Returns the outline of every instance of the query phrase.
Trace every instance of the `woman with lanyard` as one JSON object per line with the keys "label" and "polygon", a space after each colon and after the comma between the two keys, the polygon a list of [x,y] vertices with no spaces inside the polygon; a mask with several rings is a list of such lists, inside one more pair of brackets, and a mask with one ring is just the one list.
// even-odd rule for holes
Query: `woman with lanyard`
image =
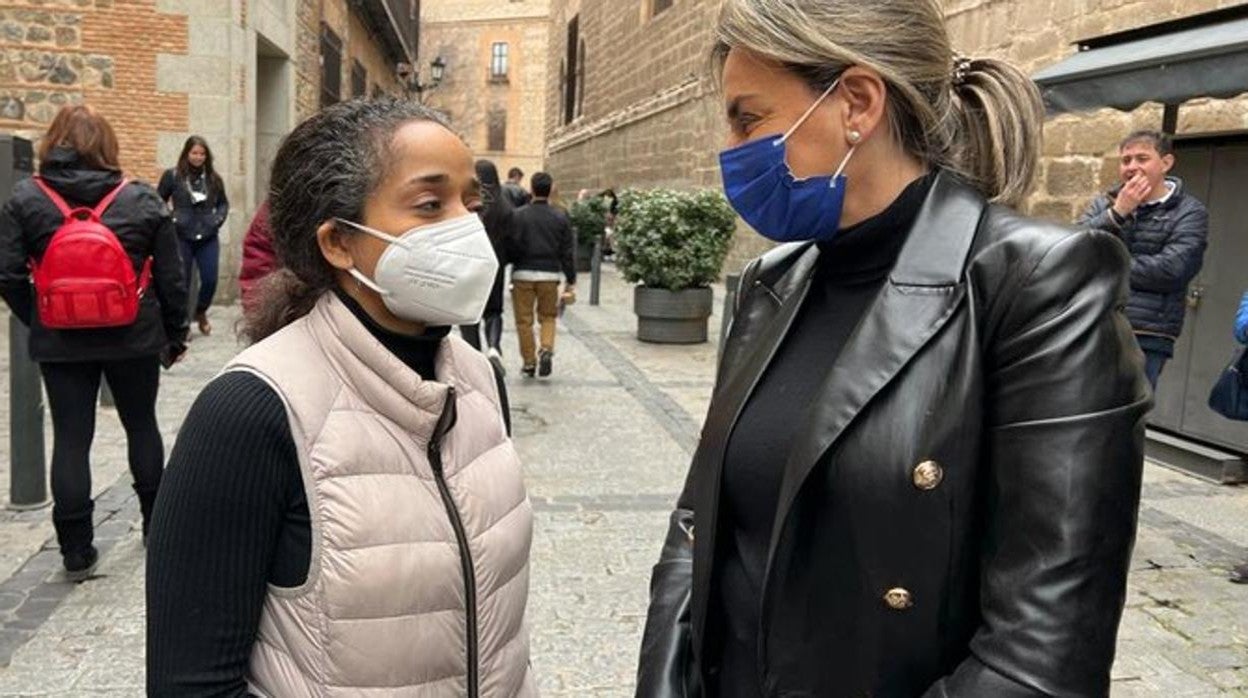
{"label": "woman with lanyard", "polygon": [[201,334],[208,335],[213,328],[207,316],[217,288],[220,251],[218,232],[228,217],[229,204],[222,178],[215,172],[212,153],[204,139],[198,136],[190,136],[186,141],[176,166],[165,171],[158,184],[158,192],[162,199],[170,203],[180,242],[185,275],[189,285],[193,267],[199,271],[199,291],[193,314]]}
{"label": "woman with lanyard", "polygon": [[937,0],[725,0],[719,15],[715,52],[730,131],[720,160],[727,197],[749,225],[781,246],[746,267],[709,414],[653,580],[637,695],[678,696],[700,685],[705,696],[1034,696],[1107,694],[1134,535],[1143,461],[1143,418],[1151,403],[1142,358],[1123,313],[1129,260],[1121,243],[1105,232],[1072,230],[1023,217],[1009,207],[1022,204],[1037,175],[1043,110],[1037,91],[1024,74],[1002,61],[955,56]]}

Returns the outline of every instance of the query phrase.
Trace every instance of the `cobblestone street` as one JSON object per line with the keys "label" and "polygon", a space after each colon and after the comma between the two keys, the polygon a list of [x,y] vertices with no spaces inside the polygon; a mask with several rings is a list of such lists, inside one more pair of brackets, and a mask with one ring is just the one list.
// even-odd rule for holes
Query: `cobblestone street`
{"label": "cobblestone street", "polygon": [[[630,289],[609,269],[600,307],[577,304],[563,318],[553,377],[547,381],[522,380],[510,331],[504,341],[516,436],[537,518],[530,605],[534,667],[545,696],[630,696],[651,566],[657,556],[674,496],[680,488],[712,388],[719,317],[711,319],[712,342],[691,348],[644,345],[635,340]],[[77,586],[63,582],[48,510],[0,513],[0,666],[0,695],[141,695],[144,679],[143,551],[121,429],[112,410],[102,409],[93,457],[101,563],[97,577]],[[1225,582],[1227,568],[1248,558],[1248,490],[1217,486],[1149,464],[1139,534],[1114,676],[1113,696],[1248,695],[1248,588]],[[165,374],[158,408],[168,450],[196,392],[238,348],[231,332],[237,310],[214,309],[215,335],[194,340],[188,360]],[[7,393],[0,402],[0,450],[8,451]],[[0,458],[0,482],[7,482],[8,456]]]}

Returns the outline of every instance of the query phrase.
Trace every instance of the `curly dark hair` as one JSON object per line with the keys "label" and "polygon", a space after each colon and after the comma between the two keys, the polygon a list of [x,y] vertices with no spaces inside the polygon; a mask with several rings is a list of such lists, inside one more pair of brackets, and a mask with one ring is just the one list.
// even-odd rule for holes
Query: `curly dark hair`
{"label": "curly dark hair", "polygon": [[335,286],[334,270],[321,253],[316,232],[324,222],[336,219],[361,221],[366,199],[387,175],[393,163],[390,145],[399,127],[414,121],[427,121],[450,127],[442,114],[409,100],[384,97],[370,100],[355,100],[330,106],[302,123],[284,139],[274,162],[270,183],[270,226],[280,268],[266,278],[260,299],[246,315],[241,332],[244,338],[256,343],[310,312],[320,297]]}

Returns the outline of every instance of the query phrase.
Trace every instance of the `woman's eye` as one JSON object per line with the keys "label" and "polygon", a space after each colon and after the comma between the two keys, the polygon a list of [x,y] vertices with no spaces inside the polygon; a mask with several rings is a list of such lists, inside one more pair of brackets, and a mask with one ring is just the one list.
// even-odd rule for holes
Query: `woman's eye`
{"label": "woman's eye", "polygon": [[756,116],[747,114],[739,116],[735,119],[734,126],[741,134],[748,134],[756,126],[759,120]]}
{"label": "woman's eye", "polygon": [[432,200],[421,202],[416,204],[416,209],[423,212],[437,212],[441,207],[441,202],[438,200]]}

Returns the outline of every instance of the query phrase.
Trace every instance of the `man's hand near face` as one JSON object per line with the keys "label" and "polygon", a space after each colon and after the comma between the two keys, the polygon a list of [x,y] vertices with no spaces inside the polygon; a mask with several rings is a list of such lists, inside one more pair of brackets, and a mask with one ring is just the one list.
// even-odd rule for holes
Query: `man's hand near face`
{"label": "man's hand near face", "polygon": [[1150,182],[1144,174],[1137,174],[1122,187],[1113,205],[1113,211],[1121,218],[1125,218],[1131,215],[1146,199],[1150,193],[1152,188]]}

